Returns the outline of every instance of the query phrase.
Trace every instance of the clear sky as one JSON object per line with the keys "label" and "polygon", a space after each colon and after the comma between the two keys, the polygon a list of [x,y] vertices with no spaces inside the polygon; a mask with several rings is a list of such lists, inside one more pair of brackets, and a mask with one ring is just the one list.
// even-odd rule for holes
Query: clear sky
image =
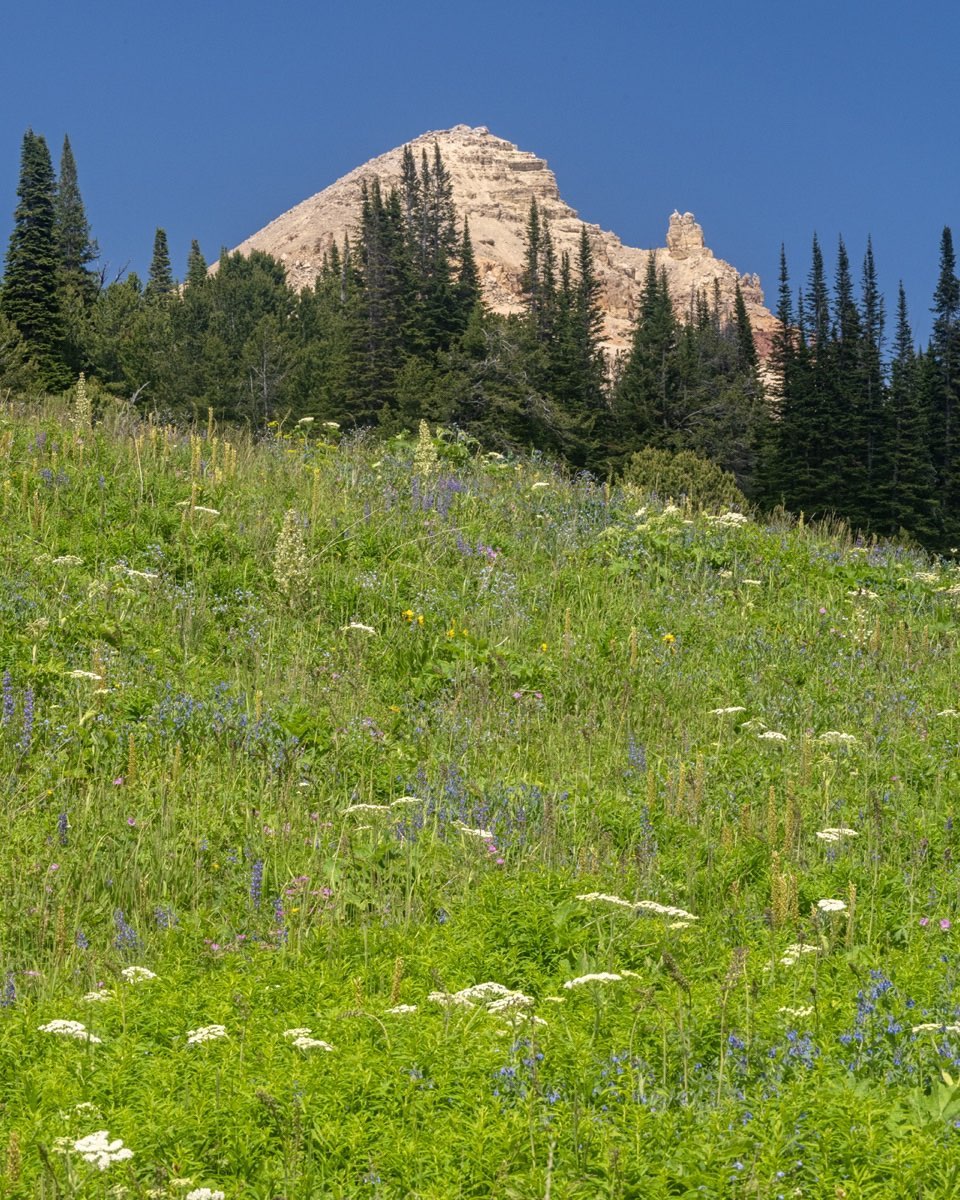
{"label": "clear sky", "polygon": [[431,129],[478,124],[549,160],[564,198],[583,216],[638,246],[662,245],[670,211],[694,211],[714,252],[744,272],[758,272],[773,308],[780,242],[786,245],[794,286],[807,275],[811,234],[818,232],[831,269],[841,233],[857,271],[870,233],[890,313],[902,276],[916,332],[926,337],[943,225],[960,240],[960,7],[955,0],[802,0],[705,0],[526,3],[522,0],[393,2],[300,0],[32,0],[5,8],[0,24],[0,243],[4,253],[15,208],[21,136],[29,126],[46,136],[57,167],[64,132],[71,137],[89,220],[112,274],[126,266],[145,275],[157,225],[167,230],[176,274],[182,275],[192,237],[210,259],[371,157]]}

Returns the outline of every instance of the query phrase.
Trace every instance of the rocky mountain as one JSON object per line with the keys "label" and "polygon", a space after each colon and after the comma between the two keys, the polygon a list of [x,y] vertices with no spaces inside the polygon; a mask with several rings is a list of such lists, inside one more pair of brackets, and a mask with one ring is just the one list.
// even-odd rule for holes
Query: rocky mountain
{"label": "rocky mountain", "polygon": [[[480,127],[460,126],[424,134],[409,143],[419,161],[421,147],[431,153],[436,142],[452,181],[453,194],[459,217],[467,217],[487,303],[498,312],[518,312],[522,306],[520,280],[524,258],[524,236],[531,200],[535,198],[547,217],[558,255],[567,250],[575,263],[581,225],[586,224],[601,285],[600,301],[605,315],[605,341],[611,352],[627,347],[638,299],[650,254],[666,271],[678,313],[685,315],[698,292],[719,293],[723,313],[730,314],[739,281],[761,355],[766,355],[776,320],[766,307],[758,276],[739,273],[733,266],[713,256],[692,213],[674,212],[669,219],[665,247],[642,250],[624,245],[616,235],[584,221],[561,198],[554,174],[545,161]],[[299,288],[312,283],[329,248],[357,230],[362,182],[377,176],[385,190],[400,183],[402,147],[398,147],[352,171],[317,194],[284,213],[236,248],[243,253],[261,249],[284,262],[290,284]]]}

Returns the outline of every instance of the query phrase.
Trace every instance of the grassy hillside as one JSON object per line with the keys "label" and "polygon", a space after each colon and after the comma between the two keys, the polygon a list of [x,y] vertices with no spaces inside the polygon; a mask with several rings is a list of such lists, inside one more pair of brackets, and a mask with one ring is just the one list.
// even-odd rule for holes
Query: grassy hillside
{"label": "grassy hillside", "polygon": [[958,571],[897,546],[853,544],[841,534],[688,511],[589,481],[563,479],[542,462],[481,457],[451,438],[374,443],[307,425],[263,439],[144,425],[118,406],[91,427],[85,408],[38,410],[0,411],[0,771],[5,782],[0,831],[0,1191],[4,1196],[512,1198],[960,1196],[960,992],[957,985],[960,701],[956,679]]}

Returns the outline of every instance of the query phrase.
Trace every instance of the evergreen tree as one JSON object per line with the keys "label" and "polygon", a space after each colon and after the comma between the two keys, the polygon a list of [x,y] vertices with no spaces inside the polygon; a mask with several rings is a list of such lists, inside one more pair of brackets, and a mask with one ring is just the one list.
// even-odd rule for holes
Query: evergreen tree
{"label": "evergreen tree", "polygon": [[470,234],[468,221],[464,218],[463,234],[460,246],[456,291],[458,315],[458,332],[462,333],[466,328],[476,305],[482,302],[482,289]]}
{"label": "evergreen tree", "polygon": [[99,257],[99,248],[92,236],[79,189],[76,164],[69,139],[65,135],[55,196],[55,230],[64,280],[67,286],[75,289],[86,304],[91,303],[99,289],[99,273],[90,267]]}
{"label": "evergreen tree", "polygon": [[206,282],[208,269],[207,263],[203,255],[198,241],[193,239],[188,256],[185,280],[187,287],[200,288]]}
{"label": "evergreen tree", "polygon": [[69,385],[70,376],[61,354],[62,329],[59,290],[61,275],[60,255],[56,237],[55,180],[48,147],[44,138],[29,129],[23,137],[17,207],[6,259],[2,293],[0,297],[0,312],[17,328],[39,373],[41,383],[52,390]]}
{"label": "evergreen tree", "polygon": [[904,529],[925,544],[931,544],[937,534],[935,491],[935,474],[931,457],[926,415],[922,392],[921,366],[915,353],[902,281],[898,293],[897,318],[889,394],[888,441],[886,452],[888,471],[881,501],[876,511],[876,526],[882,532],[893,535]]}
{"label": "evergreen tree", "polygon": [[942,525],[941,548],[946,549],[960,545],[960,431],[958,427],[960,395],[960,282],[956,274],[956,263],[951,230],[946,226],[941,236],[939,273],[933,304],[934,321],[928,356],[930,369],[929,384],[929,414],[932,457],[937,477],[937,494]]}
{"label": "evergreen tree", "polygon": [[174,292],[176,284],[173,277],[166,233],[164,229],[156,228],[153,253],[149,270],[148,279],[144,295],[149,300],[155,300],[169,295]]}

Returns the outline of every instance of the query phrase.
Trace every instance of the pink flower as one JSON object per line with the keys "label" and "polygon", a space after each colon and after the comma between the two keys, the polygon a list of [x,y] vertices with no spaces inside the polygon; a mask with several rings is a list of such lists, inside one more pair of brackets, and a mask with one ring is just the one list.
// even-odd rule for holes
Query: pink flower
{"label": "pink flower", "polygon": [[122,786],[124,783],[124,776],[117,776],[112,781],[114,786]]}
{"label": "pink flower", "polygon": [[948,918],[940,919],[939,926],[942,931],[948,931],[951,927],[951,922]]}
{"label": "pink flower", "polygon": [[127,822],[128,826],[132,827],[136,826],[136,818],[132,816],[127,818]]}
{"label": "pink flower", "polygon": [[820,615],[826,615],[827,611],[825,607],[821,606],[818,611]]}
{"label": "pink flower", "polygon": [[918,924],[922,927],[927,927],[929,923],[929,918],[925,917],[921,917]]}

